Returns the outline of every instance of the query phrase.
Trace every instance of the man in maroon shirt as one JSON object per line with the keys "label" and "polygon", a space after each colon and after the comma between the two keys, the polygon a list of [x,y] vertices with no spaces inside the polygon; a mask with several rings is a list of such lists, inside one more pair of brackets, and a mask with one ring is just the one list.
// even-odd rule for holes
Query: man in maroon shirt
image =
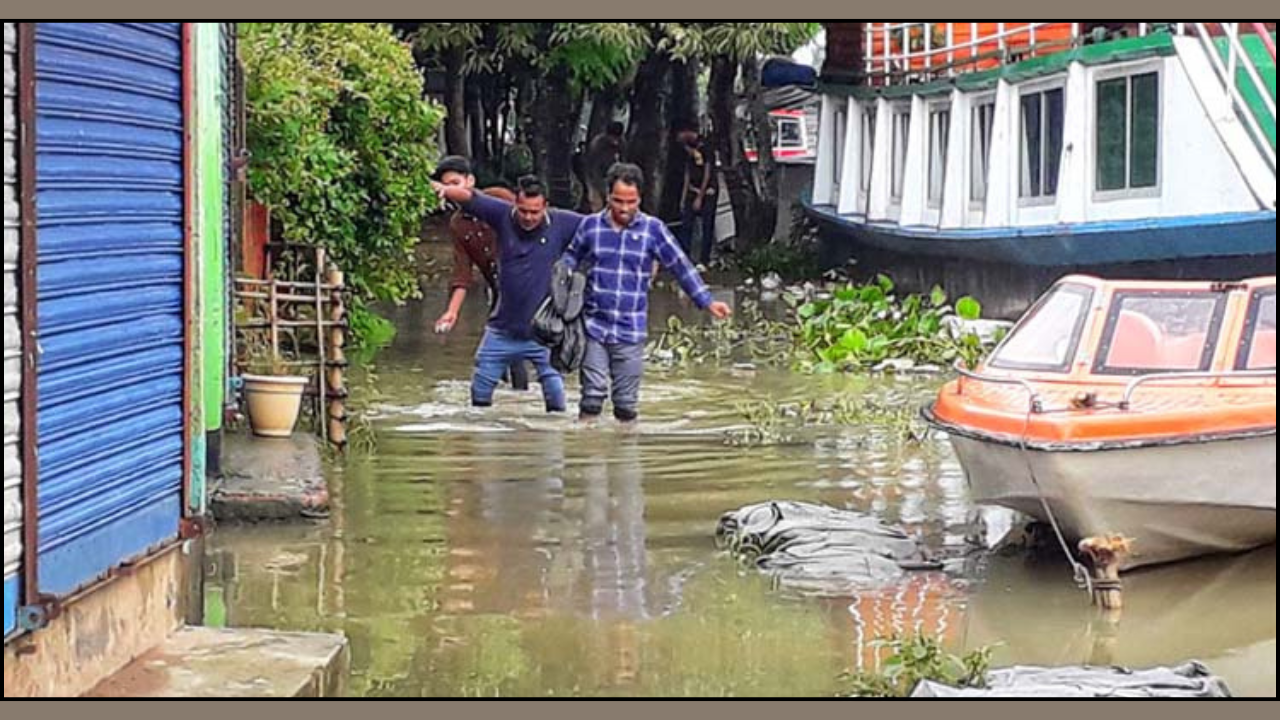
{"label": "man in maroon shirt", "polygon": [[[491,311],[496,304],[498,295],[497,276],[498,272],[496,236],[494,228],[459,208],[450,219],[449,228],[453,244],[453,270],[449,285],[450,297],[447,309],[437,322],[435,328],[437,333],[446,334],[454,328],[469,290],[474,283],[474,271],[479,270],[489,290]],[[443,158],[433,177],[442,184],[473,189],[476,181],[469,160],[458,155]],[[529,386],[527,369],[522,362],[511,364],[509,378],[514,389],[527,390]],[[496,187],[484,190],[484,194],[515,204],[516,195],[506,188]]]}

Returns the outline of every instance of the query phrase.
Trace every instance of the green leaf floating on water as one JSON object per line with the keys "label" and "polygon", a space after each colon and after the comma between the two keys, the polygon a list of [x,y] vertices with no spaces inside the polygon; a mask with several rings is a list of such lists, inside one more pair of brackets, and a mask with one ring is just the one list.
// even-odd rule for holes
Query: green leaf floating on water
{"label": "green leaf floating on water", "polygon": [[959,317],[967,321],[975,321],[980,319],[982,314],[982,305],[975,299],[967,296],[956,302],[956,311]]}

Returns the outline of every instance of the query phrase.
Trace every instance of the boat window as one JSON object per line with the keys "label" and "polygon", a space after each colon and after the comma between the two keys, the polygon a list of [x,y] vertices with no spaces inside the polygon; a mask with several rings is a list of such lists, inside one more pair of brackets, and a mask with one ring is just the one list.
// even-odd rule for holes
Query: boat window
{"label": "boat window", "polygon": [[778,132],[778,141],[775,146],[786,149],[804,148],[805,146],[801,121],[794,118],[785,118],[779,120],[777,128]]}
{"label": "boat window", "polygon": [[930,143],[928,201],[930,207],[941,207],[946,180],[946,166],[948,151],[951,111],[948,106],[938,106],[930,109],[929,120]]}
{"label": "boat window", "polygon": [[834,116],[834,145],[835,149],[833,171],[833,204],[838,204],[841,190],[841,183],[847,138],[846,128],[847,112],[847,105],[842,103],[836,110]]}
{"label": "boat window", "polygon": [[1051,372],[1068,372],[1077,351],[1083,327],[1092,298],[1092,290],[1084,286],[1063,285],[1056,288],[1033,307],[994,354],[990,365],[994,368]]}
{"label": "boat window", "polygon": [[1157,72],[1100,81],[1096,87],[1096,175],[1095,186],[1098,191],[1118,191],[1156,187],[1158,183],[1159,112],[1159,76]]}
{"label": "boat window", "polygon": [[995,101],[978,104],[973,108],[971,150],[971,158],[970,201],[976,203],[985,203],[987,196],[987,189],[990,159],[995,117]]}
{"label": "boat window", "polygon": [[1224,297],[1221,293],[1203,292],[1133,292],[1118,293],[1108,317],[1108,325],[1099,354],[1100,362],[1098,372],[1105,374],[1140,374],[1156,372],[1204,372],[1209,370],[1217,343],[1224,305]]}
{"label": "boat window", "polygon": [[1244,370],[1272,370],[1276,368],[1276,292],[1274,288],[1257,295],[1255,299],[1255,308],[1248,338],[1248,354]]}
{"label": "boat window", "polygon": [[905,178],[911,115],[909,109],[897,110],[893,115],[892,134],[892,174],[891,199],[895,202],[900,202],[903,198],[905,186]]}
{"label": "boat window", "polygon": [[1021,181],[1020,196],[1025,199],[1050,199],[1056,196],[1058,185],[1060,164],[1063,147],[1065,90],[1059,88],[1040,92],[1027,93],[1021,97]]}
{"label": "boat window", "polygon": [[862,125],[861,136],[862,141],[861,188],[864,193],[869,193],[871,183],[874,158],[873,156],[876,126],[876,109],[873,105],[862,112],[861,121]]}

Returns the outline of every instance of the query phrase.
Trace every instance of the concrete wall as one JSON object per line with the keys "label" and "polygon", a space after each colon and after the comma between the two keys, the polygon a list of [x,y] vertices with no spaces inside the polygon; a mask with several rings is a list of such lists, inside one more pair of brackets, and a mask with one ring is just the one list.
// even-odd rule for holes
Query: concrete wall
{"label": "concrete wall", "polygon": [[3,149],[4,214],[3,237],[3,406],[4,420],[3,443],[3,524],[4,636],[10,635],[13,630],[19,590],[18,580],[22,555],[23,510],[20,488],[22,476],[21,453],[20,403],[22,375],[21,348],[21,311],[19,289],[20,210],[17,183],[18,164],[16,46],[16,24],[3,23]]}
{"label": "concrete wall", "polygon": [[174,550],[72,603],[41,632],[19,638],[4,648],[4,693],[6,698],[51,697],[77,697],[84,694],[146,652],[158,646],[183,624],[187,598],[197,603],[200,597],[189,591],[194,578],[203,570],[197,546],[192,546],[189,551]]}

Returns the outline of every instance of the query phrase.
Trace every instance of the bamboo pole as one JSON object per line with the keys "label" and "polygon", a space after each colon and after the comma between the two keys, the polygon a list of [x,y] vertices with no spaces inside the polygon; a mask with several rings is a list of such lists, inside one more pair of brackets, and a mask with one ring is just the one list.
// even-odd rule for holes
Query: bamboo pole
{"label": "bamboo pole", "polygon": [[279,308],[277,294],[278,296],[278,286],[273,282],[269,289],[269,304],[267,321],[270,333],[271,352],[272,350],[271,362],[275,362],[279,360],[280,345]]}
{"label": "bamboo pole", "polygon": [[[269,320],[256,320],[247,322],[237,327],[241,329],[249,330],[276,329],[292,329],[311,328],[316,327],[317,322],[306,320],[281,320],[272,324]],[[325,328],[333,328],[338,327],[345,329],[346,322],[323,321],[319,324]]]}
{"label": "bamboo pole", "polygon": [[330,311],[327,355],[329,360],[327,383],[329,390],[328,416],[329,420],[329,440],[336,448],[343,449],[347,446],[346,409],[346,402],[347,393],[344,378],[346,334],[345,330],[346,316],[345,302],[342,289],[345,285],[344,276],[336,267],[330,267],[327,272],[327,281],[329,286],[335,288],[329,305]]}
{"label": "bamboo pole", "polygon": [[[250,287],[267,288],[274,284],[282,289],[286,289],[305,290],[309,292],[313,291],[316,287],[315,283],[274,280],[260,280],[245,278],[236,279],[236,284],[246,287]],[[320,287],[326,291],[330,291],[344,289],[327,284],[321,284]]]}
{"label": "bamboo pole", "polygon": [[324,247],[317,247],[315,262],[315,322],[317,351],[319,355],[319,365],[317,369],[317,380],[319,393],[317,409],[319,414],[318,420],[322,441],[327,445],[330,437],[329,424],[328,391],[326,367],[326,344],[324,336],[324,294],[322,286],[326,271],[327,259]]}
{"label": "bamboo pole", "polygon": [[[316,295],[300,295],[284,293],[277,293],[276,299],[281,304],[303,304],[310,305],[316,302]],[[252,291],[236,291],[236,298],[247,300],[270,300],[270,293]],[[329,291],[321,289],[321,302],[328,305],[329,300],[325,294]]]}
{"label": "bamboo pole", "polygon": [[[266,281],[240,279],[236,281],[235,296],[249,314],[244,322],[237,323],[237,331],[244,333],[264,333],[268,336],[273,365],[294,369],[301,373],[315,372],[317,376],[317,434],[327,443],[343,450],[348,443],[346,403],[348,395],[345,375],[348,322],[345,295],[345,275],[335,266],[331,265],[326,250],[315,248],[315,278],[302,282],[273,279]],[[304,329],[313,329],[316,335],[316,355],[306,358],[299,357],[286,360],[280,356],[286,333],[297,342],[296,332]],[[315,318],[284,319],[296,313],[291,308],[311,307]]]}

